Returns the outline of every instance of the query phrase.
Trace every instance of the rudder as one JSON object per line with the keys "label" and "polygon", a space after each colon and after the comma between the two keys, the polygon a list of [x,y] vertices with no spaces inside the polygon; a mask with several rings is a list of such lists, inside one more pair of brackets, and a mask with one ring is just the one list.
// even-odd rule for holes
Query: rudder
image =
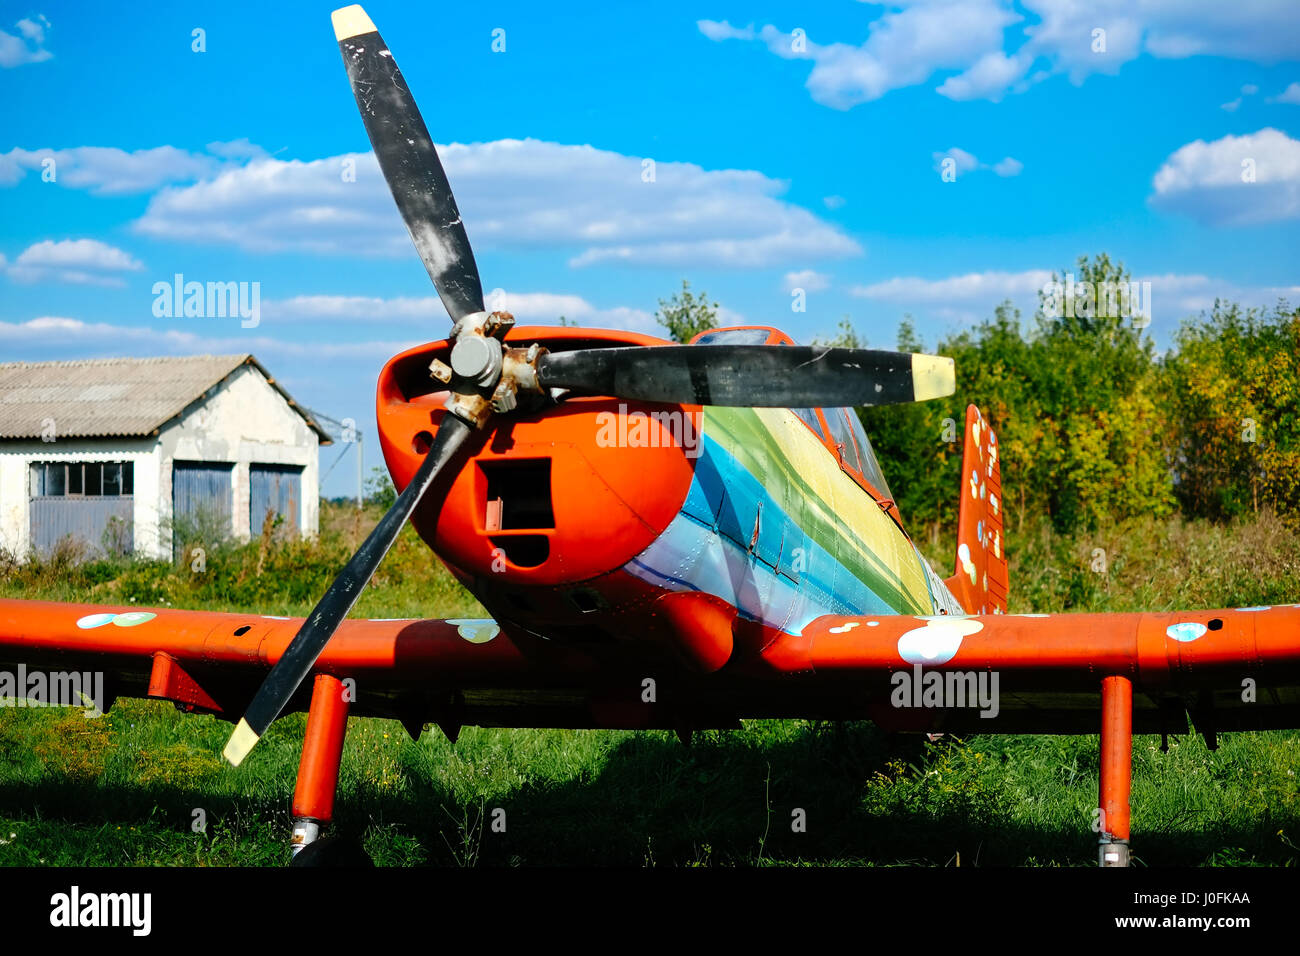
{"label": "rudder", "polygon": [[974,404],[967,407],[962,463],[962,479],[957,538],[958,542],[954,576],[944,582],[969,614],[1006,613],[1009,584],[1007,564],[1003,538],[1004,514],[1000,476],[999,449],[996,436]]}

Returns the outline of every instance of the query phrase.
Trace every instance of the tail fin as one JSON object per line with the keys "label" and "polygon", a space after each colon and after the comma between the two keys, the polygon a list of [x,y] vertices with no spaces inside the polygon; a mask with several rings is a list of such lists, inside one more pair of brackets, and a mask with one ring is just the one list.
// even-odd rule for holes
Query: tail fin
{"label": "tail fin", "polygon": [[969,614],[1006,613],[1008,592],[1008,570],[1003,536],[1004,514],[1000,476],[999,448],[996,437],[976,406],[968,405],[965,425],[955,575],[944,582]]}

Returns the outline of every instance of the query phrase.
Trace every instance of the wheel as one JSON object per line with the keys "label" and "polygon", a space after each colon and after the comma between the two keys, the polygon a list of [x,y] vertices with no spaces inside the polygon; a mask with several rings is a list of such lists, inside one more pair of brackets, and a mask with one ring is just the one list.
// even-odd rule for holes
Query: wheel
{"label": "wheel", "polygon": [[294,867],[345,867],[360,868],[374,867],[373,861],[360,845],[359,841],[344,837],[327,836],[310,843],[292,858],[290,865]]}

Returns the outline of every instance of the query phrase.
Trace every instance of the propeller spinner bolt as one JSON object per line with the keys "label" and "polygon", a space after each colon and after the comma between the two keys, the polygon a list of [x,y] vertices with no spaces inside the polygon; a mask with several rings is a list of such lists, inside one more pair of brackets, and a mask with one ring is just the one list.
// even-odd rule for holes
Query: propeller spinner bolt
{"label": "propeller spinner bolt", "polygon": [[502,363],[502,345],[495,339],[477,335],[467,335],[457,339],[450,356],[452,370],[459,377],[470,381],[479,386],[486,386],[492,384],[500,374]]}
{"label": "propeller spinner bolt", "polygon": [[449,384],[453,376],[453,369],[440,359],[434,359],[429,368],[432,377],[436,380],[445,384]]}

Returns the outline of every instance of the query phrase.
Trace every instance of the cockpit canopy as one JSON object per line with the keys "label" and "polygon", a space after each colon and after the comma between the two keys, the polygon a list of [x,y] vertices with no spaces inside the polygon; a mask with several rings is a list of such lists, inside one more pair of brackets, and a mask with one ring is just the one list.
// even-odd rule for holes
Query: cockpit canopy
{"label": "cockpit canopy", "polygon": [[[844,468],[880,500],[892,500],[893,496],[888,487],[867,435],[855,410],[842,408],[817,409],[797,408],[792,410],[829,447],[833,447]],[[759,326],[740,326],[712,329],[697,334],[691,341],[691,345],[796,345],[790,336],[776,328]]]}

